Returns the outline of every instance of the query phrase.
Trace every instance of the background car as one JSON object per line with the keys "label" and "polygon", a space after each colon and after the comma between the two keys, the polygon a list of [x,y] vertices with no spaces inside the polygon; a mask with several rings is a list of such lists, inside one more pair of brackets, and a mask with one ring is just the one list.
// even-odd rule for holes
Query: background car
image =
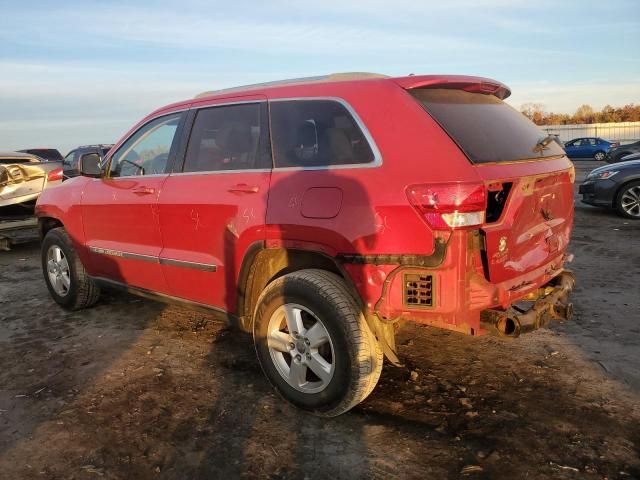
{"label": "background car", "polygon": [[623,162],[634,160],[640,160],[640,153],[636,153],[628,155],[622,157],[621,160]]}
{"label": "background car", "polygon": [[608,152],[618,144],[610,142],[598,137],[584,137],[571,140],[565,143],[565,150],[568,157],[573,158],[593,158],[596,160],[601,161],[605,160]]}
{"label": "background car", "polygon": [[44,160],[49,161],[62,161],[63,159],[62,155],[57,149],[43,148],[36,148],[32,149],[19,150],[18,152],[23,153],[28,153],[39,157]]}
{"label": "background car", "polygon": [[638,141],[630,144],[620,145],[615,148],[613,148],[609,151],[606,159],[608,163],[615,163],[623,161],[623,157],[627,156],[634,153],[640,153],[640,141]]}
{"label": "background car", "polygon": [[597,168],[590,172],[585,181],[579,186],[579,193],[583,196],[582,202],[590,205],[614,208],[623,216],[631,219],[640,220],[640,159],[613,164]]}
{"label": "background car", "polygon": [[40,157],[30,154],[18,152],[0,152],[0,218],[11,217],[15,211],[21,215],[33,213],[36,200],[45,188],[61,183],[63,176],[60,162],[43,161]]}
{"label": "background car", "polygon": [[64,179],[72,178],[79,175],[78,163],[82,155],[94,153],[98,155],[102,159],[107,153],[113,145],[111,144],[98,144],[94,145],[90,145],[80,146],[70,152],[64,157],[63,164]]}

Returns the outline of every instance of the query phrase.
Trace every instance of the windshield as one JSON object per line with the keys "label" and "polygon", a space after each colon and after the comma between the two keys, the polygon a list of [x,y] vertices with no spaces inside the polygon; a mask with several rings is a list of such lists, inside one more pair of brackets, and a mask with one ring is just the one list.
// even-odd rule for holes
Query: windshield
{"label": "windshield", "polygon": [[473,163],[503,162],[563,155],[565,151],[555,142],[545,142],[546,135],[533,123],[506,103],[494,96],[451,89],[416,89],[409,92],[440,125],[458,145]]}

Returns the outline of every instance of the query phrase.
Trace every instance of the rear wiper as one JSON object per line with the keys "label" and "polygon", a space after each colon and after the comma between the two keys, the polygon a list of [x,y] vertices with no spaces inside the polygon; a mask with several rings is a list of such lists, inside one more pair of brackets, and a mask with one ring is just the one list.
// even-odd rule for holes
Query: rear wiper
{"label": "rear wiper", "polygon": [[548,134],[537,142],[536,146],[546,147],[548,145],[553,141],[554,141],[554,135],[550,134]]}
{"label": "rear wiper", "polygon": [[555,141],[555,136],[551,134],[549,134],[544,137],[538,141],[533,149],[534,152],[539,153],[543,152],[543,151],[548,149],[550,147],[548,147],[551,142]]}

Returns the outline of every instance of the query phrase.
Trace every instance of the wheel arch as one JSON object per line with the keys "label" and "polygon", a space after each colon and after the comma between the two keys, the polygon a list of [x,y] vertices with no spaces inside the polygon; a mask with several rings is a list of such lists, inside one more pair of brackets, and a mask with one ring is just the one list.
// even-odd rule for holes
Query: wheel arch
{"label": "wheel arch", "polygon": [[259,295],[269,283],[286,274],[305,269],[318,269],[325,270],[335,273],[343,279],[361,309],[365,308],[353,282],[340,263],[334,258],[322,252],[295,248],[266,248],[263,242],[255,242],[246,250],[239,273],[237,286],[238,292],[237,314],[240,319],[241,328],[248,331],[252,330],[253,314]]}
{"label": "wheel arch", "polygon": [[58,218],[52,217],[43,216],[38,218],[38,230],[41,241],[51,229],[60,227],[64,227],[64,225]]}
{"label": "wheel arch", "polygon": [[619,196],[623,189],[627,187],[630,183],[636,182],[640,182],[640,175],[635,176],[630,178],[627,178],[616,190],[613,196],[612,203],[612,207],[615,208],[617,207],[617,201]]}

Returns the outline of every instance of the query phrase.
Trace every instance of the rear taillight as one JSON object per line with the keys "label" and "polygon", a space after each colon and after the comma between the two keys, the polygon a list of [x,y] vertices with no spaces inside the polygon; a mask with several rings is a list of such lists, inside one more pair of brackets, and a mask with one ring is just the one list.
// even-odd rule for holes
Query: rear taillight
{"label": "rear taillight", "polygon": [[57,168],[53,170],[52,170],[48,173],[47,180],[49,182],[61,180],[63,179],[63,169],[61,168]]}
{"label": "rear taillight", "polygon": [[486,189],[484,184],[472,183],[445,183],[429,185],[412,185],[407,188],[407,197],[412,206],[419,212],[432,228],[439,230],[449,230],[455,228],[463,228],[477,226],[483,224],[485,220],[486,202]]}

